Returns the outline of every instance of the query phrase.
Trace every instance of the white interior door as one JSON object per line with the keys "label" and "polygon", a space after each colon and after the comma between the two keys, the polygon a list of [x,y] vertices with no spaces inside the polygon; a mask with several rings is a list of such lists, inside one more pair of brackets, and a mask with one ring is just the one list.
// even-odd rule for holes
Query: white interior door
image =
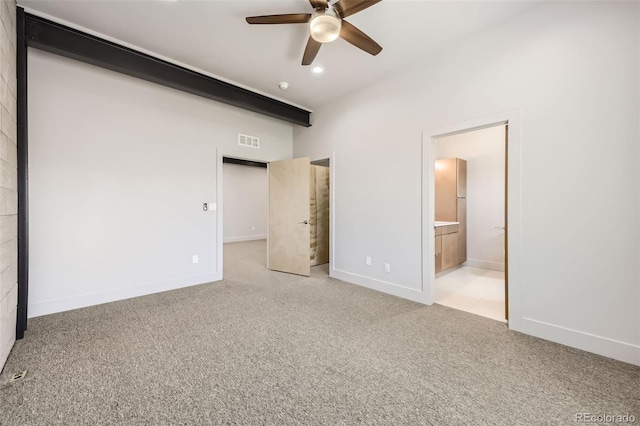
{"label": "white interior door", "polygon": [[269,218],[268,259],[269,269],[306,276],[310,276],[310,230],[309,226],[310,214],[310,159],[307,157],[295,159],[278,161],[269,163]]}

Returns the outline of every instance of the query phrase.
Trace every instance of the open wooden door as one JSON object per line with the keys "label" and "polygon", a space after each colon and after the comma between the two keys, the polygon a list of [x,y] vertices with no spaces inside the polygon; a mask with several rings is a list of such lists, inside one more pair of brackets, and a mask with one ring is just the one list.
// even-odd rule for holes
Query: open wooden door
{"label": "open wooden door", "polygon": [[310,230],[309,226],[310,214],[310,159],[306,157],[295,159],[278,161],[269,163],[269,220],[268,243],[268,267],[272,270],[307,276],[310,276]]}

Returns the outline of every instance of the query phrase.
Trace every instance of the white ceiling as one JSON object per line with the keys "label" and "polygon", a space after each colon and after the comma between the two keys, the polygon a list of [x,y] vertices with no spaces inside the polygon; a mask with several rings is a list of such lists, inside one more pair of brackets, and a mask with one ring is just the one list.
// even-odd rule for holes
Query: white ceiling
{"label": "white ceiling", "polygon": [[[18,4],[31,13],[90,30],[143,49],[271,96],[311,110],[384,77],[401,67],[407,66],[436,49],[442,48],[452,41],[466,37],[524,10],[536,2],[524,1],[421,1],[385,0],[346,19],[380,44],[384,50],[377,56],[371,56],[341,39],[323,46],[314,62],[327,70],[320,76],[313,75],[310,67],[301,66],[302,55],[308,38],[308,27],[304,24],[278,25],[248,25],[244,18],[248,16],[288,13],[309,13],[313,10],[307,0],[207,0],[150,1],[134,0],[18,0]],[[282,80],[289,83],[289,89],[283,92],[277,86]]]}

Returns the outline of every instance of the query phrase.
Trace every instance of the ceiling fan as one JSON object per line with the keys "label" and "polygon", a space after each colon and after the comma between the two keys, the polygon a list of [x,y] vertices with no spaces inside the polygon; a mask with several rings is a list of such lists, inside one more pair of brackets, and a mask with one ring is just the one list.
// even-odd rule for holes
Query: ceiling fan
{"label": "ceiling fan", "polygon": [[250,24],[296,24],[309,23],[310,35],[303,56],[302,65],[310,65],[315,58],[322,44],[333,41],[340,37],[357,47],[374,56],[381,52],[382,47],[360,30],[343,19],[363,10],[381,1],[382,0],[340,0],[331,5],[328,0],[308,0],[314,9],[314,13],[300,13],[246,17],[246,21]]}

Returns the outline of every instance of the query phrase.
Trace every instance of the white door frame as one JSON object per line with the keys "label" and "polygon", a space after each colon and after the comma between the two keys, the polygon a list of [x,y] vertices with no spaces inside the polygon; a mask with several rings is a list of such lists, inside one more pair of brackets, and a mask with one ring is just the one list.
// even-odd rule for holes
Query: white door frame
{"label": "white door frame", "polygon": [[520,276],[521,242],[521,142],[520,138],[521,128],[520,109],[514,109],[454,124],[444,127],[423,132],[422,138],[422,286],[424,303],[430,305],[435,302],[435,276],[434,259],[435,249],[433,224],[435,219],[434,205],[435,203],[434,166],[436,158],[436,142],[438,138],[508,123],[508,147],[507,151],[508,171],[508,207],[508,268],[509,296],[508,300],[509,314],[509,328],[517,330],[520,326],[521,312],[521,281]]}

